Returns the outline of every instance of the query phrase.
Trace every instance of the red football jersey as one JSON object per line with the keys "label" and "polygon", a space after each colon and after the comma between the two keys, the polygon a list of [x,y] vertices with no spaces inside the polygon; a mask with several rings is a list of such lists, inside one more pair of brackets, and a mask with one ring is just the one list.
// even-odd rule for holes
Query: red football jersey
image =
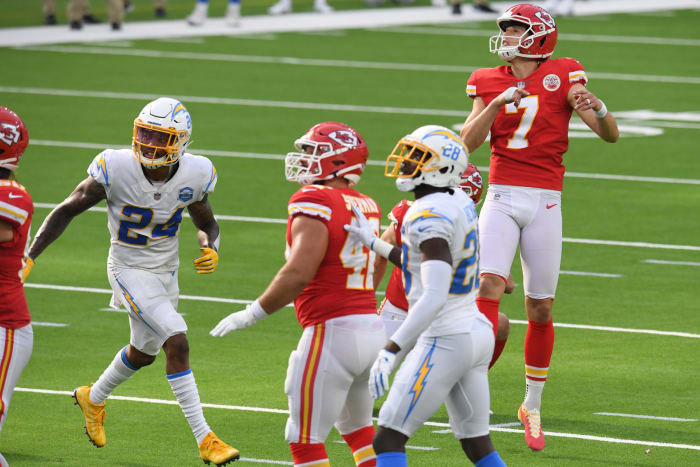
{"label": "red football jersey", "polygon": [[[405,311],[409,308],[403,284],[402,269],[399,267],[394,267],[386,289],[385,296],[393,305]],[[397,245],[401,245],[401,234],[400,232],[404,216],[412,204],[412,201],[402,200],[392,209],[389,215],[389,219],[395,226],[395,237]]]}
{"label": "red football jersey", "polygon": [[30,317],[21,279],[21,272],[24,265],[24,256],[29,244],[31,219],[33,212],[33,203],[31,197],[24,187],[15,181],[4,179],[0,181],[0,220],[12,226],[14,233],[13,240],[8,242],[0,243],[0,303],[0,326],[13,329],[23,327],[30,323]]}
{"label": "red football jersey", "polygon": [[294,303],[298,320],[304,328],[336,317],[355,314],[376,314],[376,298],[373,286],[373,279],[375,252],[355,242],[349,241],[349,234],[343,226],[352,222],[352,206],[358,207],[365,215],[379,233],[381,213],[377,204],[373,199],[350,188],[343,189],[326,187],[322,185],[309,185],[298,190],[290,199],[288,207],[289,217],[286,236],[288,249],[292,246],[291,229],[292,221],[296,216],[303,215],[318,219],[326,225],[329,235],[327,251],[313,279],[296,299]]}
{"label": "red football jersey", "polygon": [[501,108],[491,128],[490,142],[492,155],[490,160],[489,183],[533,187],[556,190],[562,190],[565,169],[561,158],[568,148],[568,132],[572,109],[567,100],[570,88],[575,83],[587,84],[587,79],[583,66],[576,60],[569,58],[547,59],[530,76],[519,80],[512,75],[510,67],[505,65],[493,68],[475,70],[468,79],[466,92],[470,98],[481,97],[486,105],[508,88],[514,86],[523,88],[531,94],[522,99],[518,108],[512,102]]}

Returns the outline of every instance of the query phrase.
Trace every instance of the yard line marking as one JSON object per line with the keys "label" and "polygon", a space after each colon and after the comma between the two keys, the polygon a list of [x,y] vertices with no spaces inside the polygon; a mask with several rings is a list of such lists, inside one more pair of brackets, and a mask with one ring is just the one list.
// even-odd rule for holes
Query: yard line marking
{"label": "yard line marking", "polygon": [[[562,242],[589,244],[623,246],[638,247],[662,249],[679,250],[700,251],[700,246],[660,244],[643,242],[636,242],[616,241],[589,239],[580,239],[563,237]],[[277,224],[287,224],[287,219],[264,218],[215,214],[215,219],[220,220],[246,222],[270,223]],[[33,207],[37,208],[54,209],[58,204],[50,203],[43,203],[35,202]],[[107,207],[93,207],[87,210],[90,212],[107,212]],[[185,212],[184,217],[190,217]]]}
{"label": "yard line marking", "polygon": [[31,321],[31,325],[34,326],[55,327],[67,327],[70,325],[65,323],[61,323],[45,322]]}
{"label": "yard line marking", "polygon": [[560,270],[560,274],[570,275],[585,276],[603,277],[610,278],[620,278],[624,276],[620,274],[604,273],[588,272],[580,271]]}
{"label": "yard line marking", "polygon": [[[700,40],[687,38],[671,38],[640,36],[598,35],[594,34],[582,34],[562,33],[557,35],[557,40],[572,41],[643,44],[654,45],[666,45],[683,46],[700,47]],[[409,27],[399,26],[394,27],[374,29],[376,31],[395,33],[423,34],[434,35],[469,36],[489,37],[494,35],[494,31],[482,30],[466,30],[411,26]]]}
{"label": "yard line marking", "polygon": [[[700,185],[700,179],[684,179],[661,177],[654,177],[623,175],[590,173],[572,172],[566,172],[564,177],[626,181],[634,181],[654,183],[688,184],[695,185]],[[66,141],[44,140],[38,140],[32,139],[29,145],[35,145],[55,147],[71,147],[87,149],[95,149],[101,151],[106,148],[125,149],[131,149],[130,145],[122,145],[102,143],[74,142]],[[200,149],[198,148],[191,151],[193,153],[214,156],[276,160],[285,160],[285,155],[275,154],[244,152],[215,150],[211,149]],[[385,167],[385,161],[368,160],[368,165]],[[484,166],[479,166],[478,169],[482,172],[488,172],[490,167]]]}
{"label": "yard line marking", "polygon": [[171,38],[156,39],[157,42],[170,43],[184,43],[201,44],[205,43],[205,39],[202,37],[180,37],[178,38],[175,37]]}
{"label": "yard line marking", "polygon": [[[665,443],[650,441],[634,440],[579,434],[554,432],[548,431],[547,435],[553,437],[560,437],[621,444],[629,444],[645,446],[667,447],[681,449],[700,450],[700,446],[683,444]],[[288,410],[254,407],[212,404],[202,403],[203,407],[268,413],[289,414]],[[143,398],[119,396],[109,396],[109,399],[169,405],[178,405],[178,401],[147,398]],[[43,394],[60,395],[65,395],[72,396],[73,391],[63,391],[28,388],[16,387],[14,391]],[[504,427],[494,426],[490,426],[490,430],[511,433],[516,433],[520,434],[524,433],[524,429],[515,429]],[[423,425],[447,428],[451,426],[447,423],[427,422]]]}
{"label": "yard line marking", "polygon": [[[616,332],[640,333],[670,336],[696,338],[700,338],[700,334],[694,334],[682,332],[676,332],[649,330],[589,325],[571,324],[555,322],[553,326]],[[109,294],[113,293],[111,289],[106,289],[82,287],[69,286],[50,284],[25,283],[23,287],[41,289],[90,293]],[[203,301],[220,303],[249,304],[254,300],[247,300],[200,296],[180,295],[179,298],[185,300]],[[529,321],[517,320],[510,320],[510,323],[527,325]],[[292,307],[291,303],[286,307]]]}
{"label": "yard line marking", "polygon": [[[429,446],[431,447],[423,446],[416,446],[406,445],[405,448],[408,449],[418,450],[429,451],[435,451],[440,449],[435,447]],[[341,444],[345,444],[345,441],[341,440],[335,440],[334,443]]]}
{"label": "yard line marking", "polygon": [[[604,331],[615,332],[634,333],[658,335],[669,336],[693,338],[700,339],[700,334],[695,334],[683,332],[662,331],[645,329],[640,329],[626,328],[602,326],[590,325],[573,324],[554,322],[554,327],[571,328]],[[529,321],[521,320],[514,320],[510,319],[510,324],[518,324],[527,325]]]}
{"label": "yard line marking", "polygon": [[257,40],[265,40],[270,41],[277,40],[278,36],[275,34],[263,33],[258,34],[251,34],[247,35],[239,34],[234,34],[227,36],[231,39]]}
{"label": "yard line marking", "polygon": [[699,421],[696,419],[690,419],[670,417],[663,417],[643,415],[631,414],[620,413],[600,412],[596,412],[595,415],[614,416],[630,418],[649,419],[668,421],[689,422],[694,422]]}
{"label": "yard line marking", "polygon": [[643,263],[659,264],[670,265],[676,265],[691,266],[700,267],[700,262],[675,261],[663,260],[650,259],[642,260]]}
{"label": "yard line marking", "polygon": [[289,461],[283,461],[273,460],[263,459],[253,458],[241,457],[237,460],[241,461],[245,461],[252,462],[269,464],[284,465],[294,465],[294,463]]}
{"label": "yard line marking", "polygon": [[[201,53],[178,51],[166,51],[147,49],[123,49],[103,47],[54,45],[52,46],[34,46],[18,47],[19,50],[48,52],[130,56],[141,57],[232,62],[255,63],[264,63],[288,65],[388,70],[469,73],[483,67],[462,65],[442,65],[390,62],[379,62],[348,60],[315,59],[311,58],[246,55],[234,54]],[[622,81],[659,82],[683,84],[700,84],[700,77],[689,76],[647,75],[624,73],[588,72],[588,76],[594,79]]]}

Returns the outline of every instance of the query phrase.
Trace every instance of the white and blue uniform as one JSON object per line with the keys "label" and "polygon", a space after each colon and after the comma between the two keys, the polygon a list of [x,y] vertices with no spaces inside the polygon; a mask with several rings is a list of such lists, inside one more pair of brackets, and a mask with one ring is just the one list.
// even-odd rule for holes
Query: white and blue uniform
{"label": "white and blue uniform", "polygon": [[213,165],[207,158],[186,153],[179,159],[177,172],[167,182],[152,182],[147,179],[139,162],[130,149],[107,149],[95,157],[87,173],[105,188],[107,198],[108,224],[111,240],[108,262],[108,277],[114,293],[110,305],[114,307],[128,306],[131,326],[131,345],[148,355],[156,355],[168,337],[188,330],[184,320],[176,311],[179,293],[177,275],[179,262],[178,251],[178,238],[182,217],[188,205],[202,200],[206,194],[214,190],[218,176]]}
{"label": "white and blue uniform", "polygon": [[[489,393],[487,371],[493,350],[494,340],[491,324],[477,309],[475,300],[479,285],[479,253],[477,216],[473,201],[460,189],[454,189],[452,193],[438,192],[419,198],[406,213],[402,227],[403,270],[404,284],[409,304],[408,318],[401,327],[410,321],[416,303],[424,293],[424,286],[421,281],[421,244],[429,239],[442,238],[448,242],[452,259],[452,275],[447,301],[419,336],[416,344],[407,356],[396,375],[388,396],[379,414],[379,425],[398,431],[410,437],[445,401],[452,430],[457,439],[470,438],[489,434]],[[407,347],[400,328],[391,339],[402,347]]]}

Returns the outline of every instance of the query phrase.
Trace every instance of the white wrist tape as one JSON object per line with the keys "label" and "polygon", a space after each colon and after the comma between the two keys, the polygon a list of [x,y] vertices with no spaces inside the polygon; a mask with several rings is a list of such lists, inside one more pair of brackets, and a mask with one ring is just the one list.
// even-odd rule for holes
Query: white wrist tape
{"label": "white wrist tape", "polygon": [[220,248],[220,241],[221,235],[217,235],[216,239],[212,242],[209,243],[214,247],[214,249],[218,252]]}
{"label": "white wrist tape", "polygon": [[370,249],[371,249],[384,258],[388,258],[390,254],[394,247],[392,244],[381,239],[382,238],[375,237],[370,245]]}
{"label": "white wrist tape", "polygon": [[601,105],[601,106],[600,110],[593,110],[593,111],[595,115],[598,119],[602,119],[607,115],[608,111],[606,106],[604,102],[602,100],[600,101]]}
{"label": "white wrist tape", "polygon": [[504,96],[506,103],[510,103],[513,102],[513,97],[515,93],[515,91],[519,88],[515,87],[511,87],[506,90],[506,92]]}
{"label": "white wrist tape", "polygon": [[257,299],[249,305],[249,309],[256,322],[261,320],[269,316],[269,315],[262,307]]}

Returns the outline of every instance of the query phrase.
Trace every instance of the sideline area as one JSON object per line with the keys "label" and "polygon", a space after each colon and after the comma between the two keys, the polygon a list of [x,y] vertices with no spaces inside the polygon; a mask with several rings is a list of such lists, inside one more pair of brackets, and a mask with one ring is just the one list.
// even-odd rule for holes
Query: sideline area
{"label": "sideline area", "polygon": [[[223,18],[211,18],[201,27],[190,27],[184,19],[161,21],[125,22],[121,31],[111,31],[109,23],[85,25],[81,31],[70,30],[67,25],[41,26],[0,29],[0,47],[11,47],[31,45],[129,40],[224,35],[245,35],[261,33],[300,32],[361,28],[372,28],[421,24],[433,24],[456,23],[494,19],[499,15],[480,12],[465,4],[462,15],[452,15],[449,7],[404,7],[342,11],[329,14],[311,13],[295,13],[278,16],[261,15],[257,16],[242,16],[240,26],[234,27],[226,25]],[[659,11],[664,12],[680,9],[700,9],[700,0],[589,0],[575,2],[574,12],[576,16],[630,12],[642,13]],[[516,1],[490,3],[495,8],[502,12]]]}

